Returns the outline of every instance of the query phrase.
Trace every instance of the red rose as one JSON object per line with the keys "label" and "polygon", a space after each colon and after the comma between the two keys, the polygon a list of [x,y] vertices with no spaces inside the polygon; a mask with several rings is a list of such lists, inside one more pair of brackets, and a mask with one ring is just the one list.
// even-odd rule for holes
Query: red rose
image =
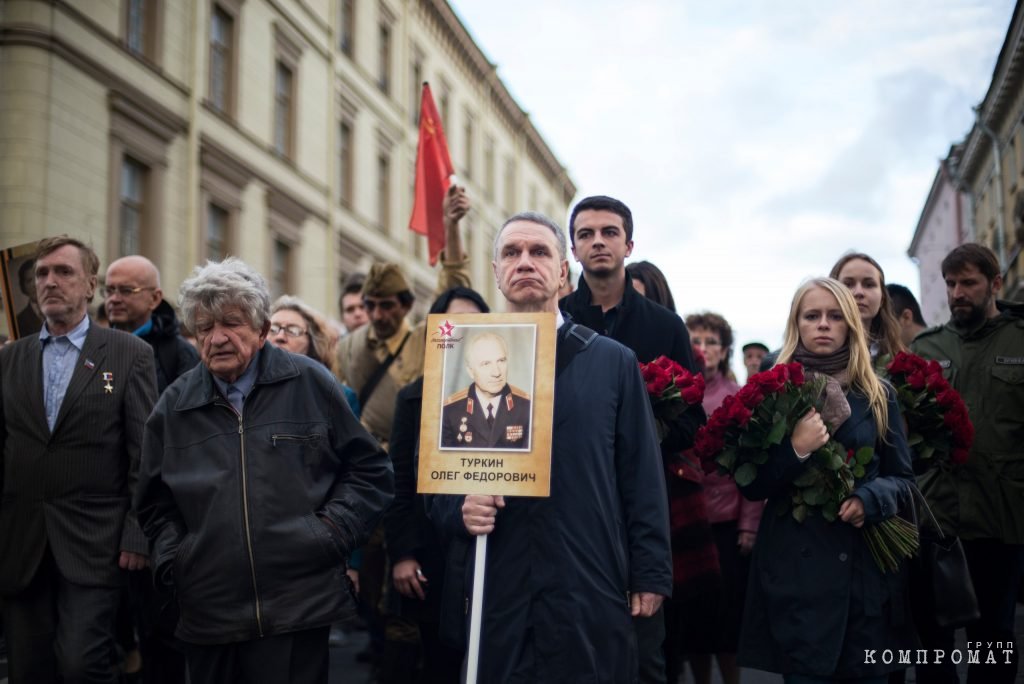
{"label": "red rose", "polygon": [[786,375],[785,367],[781,365],[777,365],[771,370],[759,373],[751,378],[752,382],[756,383],[764,394],[771,394],[779,391],[785,386],[786,380]]}
{"label": "red rose", "polygon": [[672,381],[671,375],[664,369],[652,363],[641,366],[641,372],[649,394],[655,397],[659,397]]}
{"label": "red rose", "polygon": [[688,381],[684,385],[680,385],[680,377],[676,377],[676,385],[679,389],[683,401],[690,405],[695,405],[703,401],[705,390],[705,383],[702,375],[693,376],[686,371],[682,371],[690,376]]}
{"label": "red rose", "polygon": [[949,386],[941,390],[937,391],[936,396],[937,403],[944,409],[948,409],[956,405],[960,400],[959,394]]}
{"label": "red rose", "polygon": [[739,390],[736,396],[742,404],[748,408],[753,409],[757,407],[764,399],[764,395],[760,388],[755,384],[747,384]]}
{"label": "red rose", "polygon": [[911,353],[905,352],[899,352],[887,367],[890,373],[895,374],[906,374],[921,369],[926,365],[925,361],[921,357]]}
{"label": "red rose", "polygon": [[919,369],[911,372],[906,375],[906,382],[911,388],[918,391],[925,388],[926,384],[926,377],[923,369]]}
{"label": "red rose", "polygon": [[793,362],[788,364],[790,381],[797,387],[802,386],[805,382],[804,367],[798,362]]}
{"label": "red rose", "polygon": [[706,427],[702,427],[698,431],[695,437],[693,450],[697,457],[703,461],[711,459],[719,453],[724,447],[724,440],[721,435],[717,434]]}
{"label": "red rose", "polygon": [[940,372],[934,373],[929,372],[929,373],[926,377],[925,382],[927,389],[937,394],[948,387],[948,384]]}
{"label": "red rose", "polygon": [[722,405],[726,410],[726,415],[731,423],[741,427],[745,427],[752,416],[752,412],[737,399],[735,395],[731,395],[725,399]]}
{"label": "red rose", "polygon": [[846,455],[845,462],[849,463],[854,459],[855,455],[855,451],[851,448],[849,448]]}
{"label": "red rose", "polygon": [[662,355],[655,359],[652,363],[657,366],[667,371],[672,375],[680,374],[683,370],[683,369],[679,364],[666,356]]}

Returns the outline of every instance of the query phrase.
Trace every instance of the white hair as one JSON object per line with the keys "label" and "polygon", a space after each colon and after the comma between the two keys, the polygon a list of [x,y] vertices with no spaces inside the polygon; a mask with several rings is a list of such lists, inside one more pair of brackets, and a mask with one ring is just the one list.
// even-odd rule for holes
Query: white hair
{"label": "white hair", "polygon": [[224,309],[239,307],[255,329],[261,329],[270,317],[270,297],[266,280],[256,271],[238,258],[230,257],[221,262],[211,261],[194,269],[190,277],[182,283],[179,293],[179,304],[185,326],[194,332],[198,313],[208,313],[218,320],[222,318]]}

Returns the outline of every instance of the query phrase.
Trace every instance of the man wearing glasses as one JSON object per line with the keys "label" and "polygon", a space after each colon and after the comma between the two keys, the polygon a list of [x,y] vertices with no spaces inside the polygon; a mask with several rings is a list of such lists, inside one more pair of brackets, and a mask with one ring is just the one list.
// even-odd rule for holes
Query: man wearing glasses
{"label": "man wearing glasses", "polygon": [[[148,258],[138,255],[129,255],[116,260],[109,265],[106,272],[103,305],[112,328],[131,333],[151,345],[155,357],[157,388],[159,395],[180,376],[199,364],[199,355],[195,348],[179,334],[179,323],[172,307],[163,299],[159,271]],[[144,668],[151,673],[163,673],[167,681],[184,681],[185,663],[181,645],[173,635],[176,619],[176,605],[155,592],[151,569],[128,575],[125,606],[118,614],[116,631],[120,645],[125,653],[123,667],[126,674],[133,674]],[[132,636],[138,633],[138,644]]]}
{"label": "man wearing glasses", "polygon": [[111,327],[131,333],[146,341],[153,348],[156,364],[158,392],[162,394],[164,390],[180,376],[198,364],[199,356],[194,347],[179,334],[179,323],[172,307],[163,299],[159,271],[149,259],[138,255],[130,255],[116,260],[110,264],[106,272],[104,292],[104,305]]}

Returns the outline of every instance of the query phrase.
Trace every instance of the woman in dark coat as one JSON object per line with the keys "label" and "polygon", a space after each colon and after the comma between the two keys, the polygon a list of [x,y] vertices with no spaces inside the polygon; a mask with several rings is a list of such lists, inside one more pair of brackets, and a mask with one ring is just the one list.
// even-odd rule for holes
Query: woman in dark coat
{"label": "woman in dark coat", "polygon": [[[822,415],[812,410],[759,469],[754,481],[740,490],[749,500],[769,499],[755,544],[739,656],[740,665],[782,673],[787,683],[822,682],[885,682],[889,672],[907,667],[899,664],[898,651],[916,648],[917,641],[910,618],[906,563],[897,572],[883,573],[873,560],[861,528],[891,518],[909,499],[913,474],[903,426],[892,389],[876,377],[855,300],[849,290],[834,279],[811,279],[796,292],[778,362],[800,361],[808,372],[825,375],[829,384]],[[812,512],[801,524],[790,513],[776,514],[781,502],[788,501],[790,483],[804,472],[806,457],[828,440],[827,423],[834,437],[848,449],[874,448],[875,454],[833,523]],[[886,663],[882,657],[886,649],[895,656]]]}

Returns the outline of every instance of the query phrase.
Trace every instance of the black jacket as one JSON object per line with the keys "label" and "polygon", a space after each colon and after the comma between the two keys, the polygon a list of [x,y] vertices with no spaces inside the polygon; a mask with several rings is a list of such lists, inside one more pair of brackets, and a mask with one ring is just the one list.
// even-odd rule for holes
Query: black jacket
{"label": "black jacket", "polygon": [[201,644],[229,643],[328,625],[352,613],[352,596],[345,588],[345,559],[364,542],[393,495],[393,474],[388,457],[354,417],[335,378],[319,362],[266,345],[259,354],[257,379],[240,416],[220,394],[208,369],[201,364],[181,377],[164,392],[146,425],[136,502],[139,518],[151,546],[151,559],[157,583],[175,588],[181,611],[177,635],[186,642]]}
{"label": "black jacket", "polygon": [[158,394],[160,394],[179,377],[199,363],[199,355],[195,348],[179,334],[180,327],[173,308],[163,299],[152,315],[152,329],[140,337],[152,346],[155,356]]}
{"label": "black jacket", "polygon": [[[601,306],[592,304],[592,294],[584,276],[580,276],[577,290],[560,300],[559,307],[570,314],[574,321],[613,339],[631,349],[640,363],[648,363],[662,355],[666,356],[692,372],[700,372],[695,363],[689,336],[683,321],[678,315],[638,293],[633,287],[630,277],[626,277],[623,299],[617,308],[617,319],[614,329],[609,332]],[[697,431],[707,420],[702,406],[693,406],[684,412],[666,436],[661,445],[664,451],[677,452],[690,447]]]}

